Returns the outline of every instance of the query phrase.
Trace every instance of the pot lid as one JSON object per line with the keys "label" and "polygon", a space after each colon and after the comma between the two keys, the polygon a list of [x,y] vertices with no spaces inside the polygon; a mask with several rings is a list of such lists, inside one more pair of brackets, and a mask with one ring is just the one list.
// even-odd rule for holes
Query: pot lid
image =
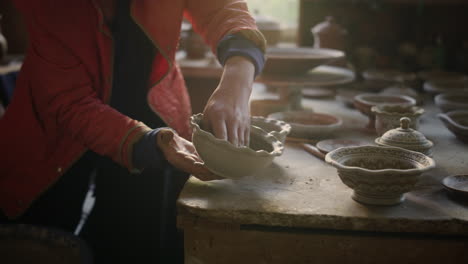
{"label": "pot lid", "polygon": [[310,29],[313,34],[333,34],[344,35],[348,32],[338,24],[336,22],[333,16],[327,16],[324,21],[319,23]]}
{"label": "pot lid", "polygon": [[409,127],[411,120],[407,117],[402,117],[400,120],[400,127],[395,129],[390,130],[385,133],[379,138],[375,141],[380,144],[399,147],[413,149],[428,149],[432,147],[433,143],[426,138],[422,133]]}

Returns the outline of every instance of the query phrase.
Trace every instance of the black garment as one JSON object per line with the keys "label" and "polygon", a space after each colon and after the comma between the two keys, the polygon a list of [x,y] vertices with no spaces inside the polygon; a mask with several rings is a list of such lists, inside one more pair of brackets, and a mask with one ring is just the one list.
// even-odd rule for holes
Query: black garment
{"label": "black garment", "polygon": [[[151,263],[183,263],[183,245],[176,228],[176,199],[188,175],[178,172],[167,163],[161,168],[153,168],[145,169],[140,175],[132,175],[124,168],[106,158],[100,162],[96,182],[97,197],[94,212],[89,216],[88,224],[83,233],[83,237],[90,243],[100,263],[112,263],[119,262],[134,263],[138,262]],[[156,51],[151,41],[131,18],[129,10],[130,0],[120,0],[118,4],[116,18],[112,26],[114,41],[114,56],[113,85],[111,105],[122,113],[132,118],[143,122],[150,127],[154,128],[165,126],[164,122],[151,110],[147,103],[148,81]]]}

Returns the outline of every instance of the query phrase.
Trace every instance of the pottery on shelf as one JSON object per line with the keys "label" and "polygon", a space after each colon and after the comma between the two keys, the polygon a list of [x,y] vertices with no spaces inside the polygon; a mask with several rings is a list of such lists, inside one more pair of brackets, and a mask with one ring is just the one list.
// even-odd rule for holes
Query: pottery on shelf
{"label": "pottery on shelf", "polygon": [[283,121],[275,119],[262,117],[260,116],[252,116],[251,119],[251,125],[256,126],[271,134],[284,144],[285,141],[287,136],[291,131],[291,125]]}
{"label": "pottery on shelf", "polygon": [[428,81],[424,82],[423,87],[424,91],[428,93],[436,95],[437,94],[444,93],[461,92],[468,93],[468,77],[467,79],[457,80],[448,80],[444,81],[442,80]]}
{"label": "pottery on shelf", "polygon": [[211,133],[202,129],[200,125],[203,118],[203,114],[197,114],[192,116],[190,120],[193,131],[192,140],[196,150],[208,169],[214,173],[225,178],[236,179],[251,175],[270,165],[275,157],[279,156],[283,153],[284,147],[282,143],[275,137],[271,134],[258,127],[254,126],[250,126],[250,141],[249,146],[245,146],[239,147],[235,146],[226,140],[218,139]]}
{"label": "pottery on shelf", "polygon": [[341,26],[337,23],[333,16],[327,16],[324,21],[319,23],[312,28],[311,27],[311,32],[313,36],[314,40],[314,48],[328,48],[340,50],[346,50],[346,41],[347,31]]}
{"label": "pottery on shelf", "polygon": [[266,117],[270,114],[272,113],[285,111],[289,109],[289,102],[284,100],[272,99],[261,99],[257,100],[252,100],[250,103],[250,111],[252,116],[261,116]]}
{"label": "pottery on shelf", "polygon": [[380,93],[380,94],[387,95],[405,95],[413,98],[417,100],[416,101],[417,105],[421,105],[423,101],[422,99],[423,99],[421,95],[414,89],[408,86],[403,83],[399,83],[395,85],[393,85],[383,89]]}
{"label": "pottery on shelf", "polygon": [[457,110],[455,111],[451,111],[446,113],[438,114],[439,119],[443,122],[443,123],[458,139],[466,143],[468,143],[468,110]]}
{"label": "pottery on shelf", "polygon": [[416,106],[388,105],[376,105],[371,108],[371,110],[376,116],[375,122],[375,126],[378,137],[382,135],[389,130],[396,128],[400,126],[400,119],[403,117],[407,117],[411,119],[410,128],[417,130],[419,129],[420,116],[424,113],[424,109]]}
{"label": "pottery on shelf", "polygon": [[328,49],[321,49],[301,47],[268,47],[266,51],[266,58],[267,58],[262,74],[267,75],[302,75],[314,68],[321,65],[326,64],[341,58],[344,58],[345,55],[343,51]]}
{"label": "pottery on shelf", "polygon": [[353,102],[355,108],[368,117],[369,121],[367,125],[367,129],[371,130],[375,130],[375,114],[370,110],[374,106],[386,104],[384,105],[415,106],[416,100],[408,96],[402,95],[386,95],[369,93],[365,93],[361,94],[355,96]]}
{"label": "pottery on shelf", "polygon": [[455,110],[468,110],[468,94],[464,93],[443,93],[435,96],[434,99],[435,104],[439,107],[442,112],[447,112]]}
{"label": "pottery on shelf", "polygon": [[394,84],[398,82],[409,83],[414,83],[417,79],[417,75],[413,73],[408,73],[404,72],[394,69],[368,69],[361,74],[368,85],[373,86],[374,90],[379,90]]}
{"label": "pottery on shelf", "polygon": [[303,110],[301,111],[292,111],[272,113],[267,117],[275,119],[282,120],[290,124],[292,129],[291,130],[290,136],[296,138],[304,138],[308,139],[317,138],[324,138],[332,136],[342,125],[342,120],[338,117],[329,114],[319,113],[312,112],[312,111]]}
{"label": "pottery on shelf", "polygon": [[383,146],[387,146],[398,147],[422,153],[426,155],[431,156],[432,152],[433,143],[429,140],[420,132],[409,127],[411,121],[408,117],[404,117],[400,119],[400,127],[398,128],[392,129],[386,132],[380,137],[378,137],[375,141],[378,145]]}
{"label": "pottery on shelf", "polygon": [[421,79],[425,81],[452,81],[467,80],[468,76],[462,73],[456,72],[451,72],[439,70],[433,70],[431,71],[424,71],[418,72],[417,76]]}
{"label": "pottery on shelf", "polygon": [[345,147],[334,150],[326,155],[325,160],[333,166],[337,168],[338,174],[343,183],[354,190],[352,198],[357,201],[365,204],[376,205],[393,205],[401,203],[405,199],[404,194],[414,189],[415,186],[419,180],[421,174],[435,167],[435,163],[433,159],[421,153],[400,148],[394,147],[366,146],[360,146],[358,147]]}

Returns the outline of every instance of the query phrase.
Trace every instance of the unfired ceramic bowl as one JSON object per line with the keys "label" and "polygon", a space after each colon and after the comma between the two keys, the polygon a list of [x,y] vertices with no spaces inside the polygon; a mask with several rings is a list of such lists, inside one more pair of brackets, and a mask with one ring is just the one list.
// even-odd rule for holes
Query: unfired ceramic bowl
{"label": "unfired ceramic bowl", "polygon": [[396,128],[400,126],[400,119],[403,117],[407,117],[411,119],[410,128],[417,130],[419,129],[420,116],[424,113],[424,109],[419,107],[413,106],[389,105],[376,105],[371,108],[371,110],[376,116],[375,126],[378,137],[382,135],[389,130]]}
{"label": "unfired ceramic bowl", "polygon": [[354,190],[352,198],[357,201],[365,204],[378,205],[392,205],[401,203],[405,199],[404,194],[412,190],[415,186],[419,179],[421,174],[435,167],[435,163],[433,159],[421,153],[395,147],[365,146],[358,147],[345,147],[334,150],[326,155],[325,160],[333,166],[337,168],[338,174],[343,183]]}
{"label": "unfired ceramic bowl", "polygon": [[363,72],[362,75],[366,81],[366,85],[373,86],[374,89],[379,90],[394,84],[397,82],[413,83],[417,79],[417,75],[413,73],[407,73],[394,69],[370,69]]}
{"label": "unfired ceramic bowl", "polygon": [[328,49],[323,49],[300,47],[268,47],[266,53],[266,58],[267,58],[262,74],[269,75],[273,74],[288,75],[299,75],[304,74],[308,71],[316,67],[336,60],[344,57],[344,52],[338,50]]}
{"label": "unfired ceramic bowl", "polygon": [[279,156],[283,153],[284,147],[282,143],[271,134],[266,132],[260,128],[255,126],[251,126],[250,131],[250,143],[249,147],[237,147],[225,140],[219,139],[209,132],[202,129],[200,125],[204,114],[198,114],[191,117],[191,125],[193,130],[192,139],[194,145],[198,153],[208,169],[214,173],[225,178],[238,179],[253,174],[270,165],[275,157]]}
{"label": "unfired ceramic bowl", "polygon": [[355,96],[353,101],[354,105],[358,110],[369,118],[369,122],[367,126],[368,130],[375,130],[375,114],[371,110],[372,107],[378,105],[392,105],[409,106],[413,106],[416,104],[416,100],[408,96],[402,95],[386,95],[369,93],[359,94],[359,95]]}
{"label": "unfired ceramic bowl", "polygon": [[463,92],[468,93],[468,79],[464,79],[462,80],[452,80],[440,81],[442,80],[436,81],[428,81],[424,82],[423,87],[424,91],[428,93],[436,95],[437,94],[444,93],[459,92]]}
{"label": "unfired ceramic bowl", "polygon": [[457,72],[452,72],[437,70],[433,70],[431,71],[424,71],[418,72],[417,76],[421,79],[427,81],[452,81],[465,80],[468,78],[465,74]]}
{"label": "unfired ceramic bowl", "polygon": [[434,99],[435,104],[440,108],[442,112],[447,112],[455,110],[468,110],[468,94],[464,93],[443,93],[435,96]]}
{"label": "unfired ceramic bowl", "polygon": [[287,136],[291,131],[291,125],[283,121],[275,119],[270,118],[266,118],[259,116],[254,116],[252,117],[251,118],[251,125],[259,127],[265,131],[272,134],[274,136],[284,144],[285,141]]}
{"label": "unfired ceramic bowl", "polygon": [[290,124],[292,128],[290,135],[291,137],[300,138],[306,138],[310,139],[315,138],[324,138],[329,137],[342,126],[342,120],[335,116],[327,114],[321,113],[312,112],[312,111],[303,110],[301,111],[295,111],[281,112],[270,114],[269,117],[275,119],[282,120]]}
{"label": "unfired ceramic bowl", "polygon": [[252,116],[260,116],[267,117],[270,113],[285,111],[289,109],[289,102],[276,99],[261,99],[257,100],[252,100],[250,103],[250,111]]}
{"label": "unfired ceramic bowl", "polygon": [[452,111],[447,113],[439,114],[438,116],[439,118],[444,124],[457,138],[466,143],[468,143],[468,110],[458,110],[456,111]]}

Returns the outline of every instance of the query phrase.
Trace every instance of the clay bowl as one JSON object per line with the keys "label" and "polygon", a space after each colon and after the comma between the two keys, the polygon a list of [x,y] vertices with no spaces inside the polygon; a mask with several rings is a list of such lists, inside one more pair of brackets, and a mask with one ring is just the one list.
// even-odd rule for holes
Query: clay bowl
{"label": "clay bowl", "polygon": [[442,80],[436,81],[438,80],[424,82],[423,87],[424,91],[430,94],[436,95],[441,93],[445,93],[462,92],[468,93],[468,79],[464,79],[460,80]]}
{"label": "clay bowl", "polygon": [[282,120],[290,124],[292,129],[291,130],[290,136],[296,138],[304,138],[308,139],[325,138],[330,136],[339,129],[341,128],[342,124],[342,120],[335,116],[327,114],[321,113],[317,113],[310,111],[304,110],[302,111],[295,111],[281,112],[270,114],[269,117],[275,119]]}
{"label": "clay bowl", "polygon": [[424,71],[418,72],[417,76],[421,79],[425,81],[454,81],[467,80],[468,76],[462,73],[456,72],[451,72],[438,70],[434,70],[432,71]]}
{"label": "clay bowl", "polygon": [[225,178],[238,179],[253,174],[270,165],[275,157],[279,156],[283,153],[284,147],[282,143],[271,134],[266,132],[260,128],[255,126],[251,126],[250,131],[250,146],[237,147],[225,140],[219,139],[209,132],[202,129],[200,125],[204,114],[198,114],[191,117],[191,125],[193,130],[192,139],[194,145],[198,153],[208,169],[214,173]]}
{"label": "clay bowl", "polygon": [[371,110],[372,107],[378,105],[390,105],[411,106],[415,106],[416,100],[408,96],[402,95],[388,95],[368,93],[363,93],[365,94],[360,94],[354,97],[353,104],[358,110],[369,118],[369,121],[367,125],[367,129],[371,130],[375,130],[375,114]]}
{"label": "clay bowl", "polygon": [[372,86],[372,88],[376,90],[380,90],[384,88],[394,84],[397,82],[414,83],[417,79],[417,75],[413,73],[407,73],[394,69],[370,69],[363,72],[362,75],[366,82],[366,85]]}
{"label": "clay bowl", "polygon": [[371,111],[375,114],[376,118],[375,122],[375,126],[378,136],[382,135],[389,130],[396,128],[400,126],[400,119],[403,117],[407,117],[411,119],[410,128],[417,130],[419,129],[420,117],[424,113],[424,109],[419,107],[414,106],[396,105],[377,105],[372,107],[371,106]]}
{"label": "clay bowl", "polygon": [[357,147],[345,147],[337,149],[327,154],[325,158],[326,162],[337,168],[338,174],[343,183],[354,190],[352,198],[357,201],[365,204],[376,205],[393,205],[401,203],[405,198],[403,193],[413,190],[419,179],[421,174],[435,167],[435,163],[433,159],[421,153],[394,147],[368,146],[359,146]]}
{"label": "clay bowl", "polygon": [[442,183],[446,190],[455,198],[460,198],[465,200],[463,201],[468,201],[468,175],[450,175],[452,176],[448,176],[443,179]]}
{"label": "clay bowl", "polygon": [[468,110],[468,94],[464,93],[443,93],[435,96],[434,99],[435,104],[439,107],[442,112],[447,112],[455,110]]}
{"label": "clay bowl", "polygon": [[271,134],[284,144],[285,141],[287,136],[291,131],[291,125],[283,121],[270,118],[266,118],[259,116],[255,116],[251,117],[251,125],[256,126]]}
{"label": "clay bowl", "polygon": [[438,114],[439,119],[443,122],[446,127],[460,140],[466,143],[468,143],[468,110],[457,110],[455,111],[448,112],[446,113]]}
{"label": "clay bowl", "polygon": [[344,52],[338,50],[298,47],[268,47],[266,53],[266,57],[267,59],[262,74],[269,75],[303,75],[308,71],[318,66],[323,65],[344,57]]}
{"label": "clay bowl", "polygon": [[261,116],[266,117],[270,114],[275,112],[279,112],[286,111],[289,107],[289,103],[286,101],[284,101],[276,99],[263,99],[259,100],[252,100],[250,103],[250,111],[252,116]]}

